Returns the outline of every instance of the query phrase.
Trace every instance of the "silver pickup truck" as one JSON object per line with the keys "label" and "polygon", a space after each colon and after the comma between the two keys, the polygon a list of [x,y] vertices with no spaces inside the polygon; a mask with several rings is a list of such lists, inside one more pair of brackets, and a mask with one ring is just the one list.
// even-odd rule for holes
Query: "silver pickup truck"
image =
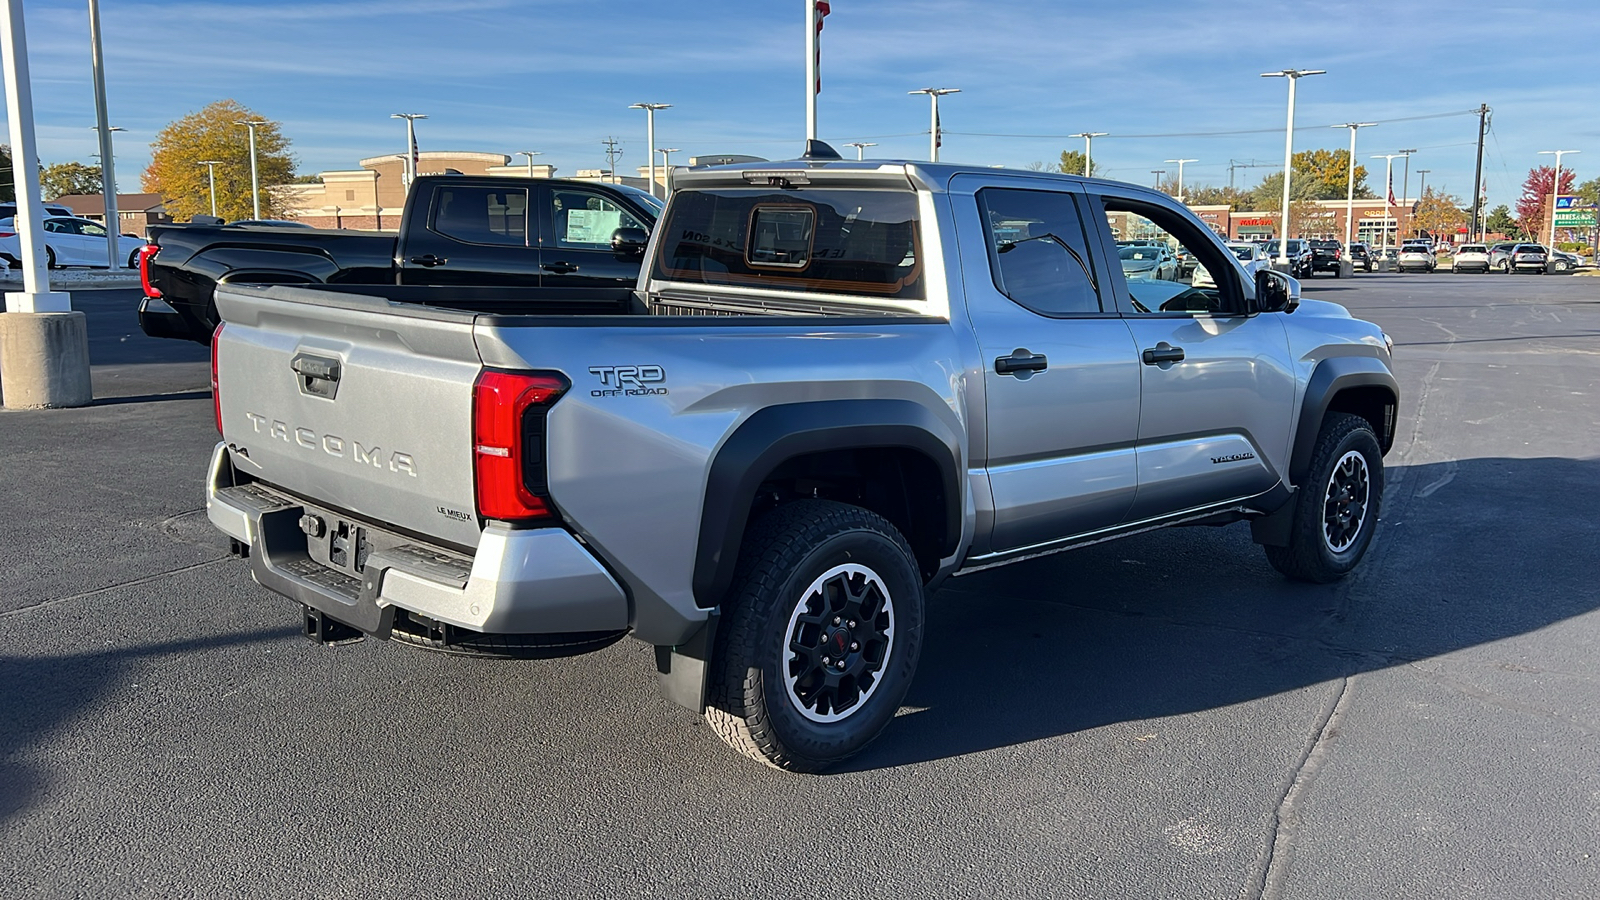
{"label": "silver pickup truck", "polygon": [[[735,749],[779,768],[813,772],[858,752],[890,722],[912,679],[924,636],[924,595],[946,578],[1155,528],[1247,520],[1273,566],[1291,579],[1332,582],[1357,566],[1373,539],[1399,399],[1386,335],[1335,304],[1299,299],[1296,281],[1274,271],[1247,276],[1222,243],[1180,204],[1136,185],[1067,176],[908,162],[841,161],[822,144],[797,161],[684,170],[650,243],[630,313],[551,316],[459,300],[444,286],[427,306],[323,287],[221,285],[212,363],[219,431],[206,492],[209,515],[260,584],[300,605],[308,637],[335,641],[369,634],[449,653],[525,657],[581,654],[629,636],[653,645],[666,696],[700,712]],[[1214,278],[1205,288],[1139,261],[1154,240],[1189,252]],[[586,233],[609,229],[603,209],[554,210]]]}

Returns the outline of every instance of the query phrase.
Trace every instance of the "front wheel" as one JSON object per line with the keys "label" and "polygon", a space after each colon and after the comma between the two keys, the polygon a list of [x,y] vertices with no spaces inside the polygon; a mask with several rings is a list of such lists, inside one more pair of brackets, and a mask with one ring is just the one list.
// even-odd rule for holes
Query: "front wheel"
{"label": "front wheel", "polygon": [[868,510],[833,501],[807,500],[786,505],[764,516],[747,534],[719,632],[709,674],[711,686],[705,718],[722,739],[739,752],[779,769],[814,773],[858,753],[888,725],[910,685],[920,652],[923,628],[923,586],[914,554],[895,526]]}
{"label": "front wheel", "polygon": [[46,249],[46,255],[47,269],[55,269],[59,268],[54,250],[47,246]]}
{"label": "front wheel", "polygon": [[1324,420],[1304,483],[1296,495],[1288,546],[1263,546],[1270,564],[1289,579],[1317,583],[1329,583],[1343,578],[1357,566],[1370,546],[1379,516],[1384,482],[1382,451],[1369,421],[1349,413],[1329,413]]}

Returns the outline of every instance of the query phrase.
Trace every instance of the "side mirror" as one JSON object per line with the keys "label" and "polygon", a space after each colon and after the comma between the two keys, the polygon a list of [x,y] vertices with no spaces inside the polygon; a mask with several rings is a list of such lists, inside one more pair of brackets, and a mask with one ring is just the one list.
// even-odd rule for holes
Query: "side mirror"
{"label": "side mirror", "polygon": [[649,236],[645,229],[625,227],[616,229],[611,236],[611,249],[618,257],[641,256],[644,252]]}
{"label": "side mirror", "polygon": [[1300,303],[1300,284],[1296,279],[1284,273],[1269,269],[1259,269],[1255,276],[1255,307],[1258,312],[1293,312]]}

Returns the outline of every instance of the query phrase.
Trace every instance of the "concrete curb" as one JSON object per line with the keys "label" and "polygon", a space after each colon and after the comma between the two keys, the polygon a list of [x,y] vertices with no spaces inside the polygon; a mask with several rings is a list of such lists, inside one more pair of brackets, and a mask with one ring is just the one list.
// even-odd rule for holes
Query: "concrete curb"
{"label": "concrete curb", "polygon": [[[53,270],[48,273],[49,290],[63,291],[97,289],[140,287],[142,282],[136,270]],[[0,286],[7,290],[20,290],[23,283],[22,273],[16,270],[0,269]]]}

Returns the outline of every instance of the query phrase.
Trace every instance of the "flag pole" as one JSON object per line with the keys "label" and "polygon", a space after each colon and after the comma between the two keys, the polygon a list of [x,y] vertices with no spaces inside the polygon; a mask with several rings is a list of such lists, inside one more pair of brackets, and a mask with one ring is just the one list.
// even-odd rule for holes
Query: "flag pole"
{"label": "flag pole", "polygon": [[818,135],[817,122],[818,56],[818,38],[817,0],[805,0],[806,15],[805,19],[806,35],[805,39],[806,55],[806,136],[808,140],[816,140]]}

